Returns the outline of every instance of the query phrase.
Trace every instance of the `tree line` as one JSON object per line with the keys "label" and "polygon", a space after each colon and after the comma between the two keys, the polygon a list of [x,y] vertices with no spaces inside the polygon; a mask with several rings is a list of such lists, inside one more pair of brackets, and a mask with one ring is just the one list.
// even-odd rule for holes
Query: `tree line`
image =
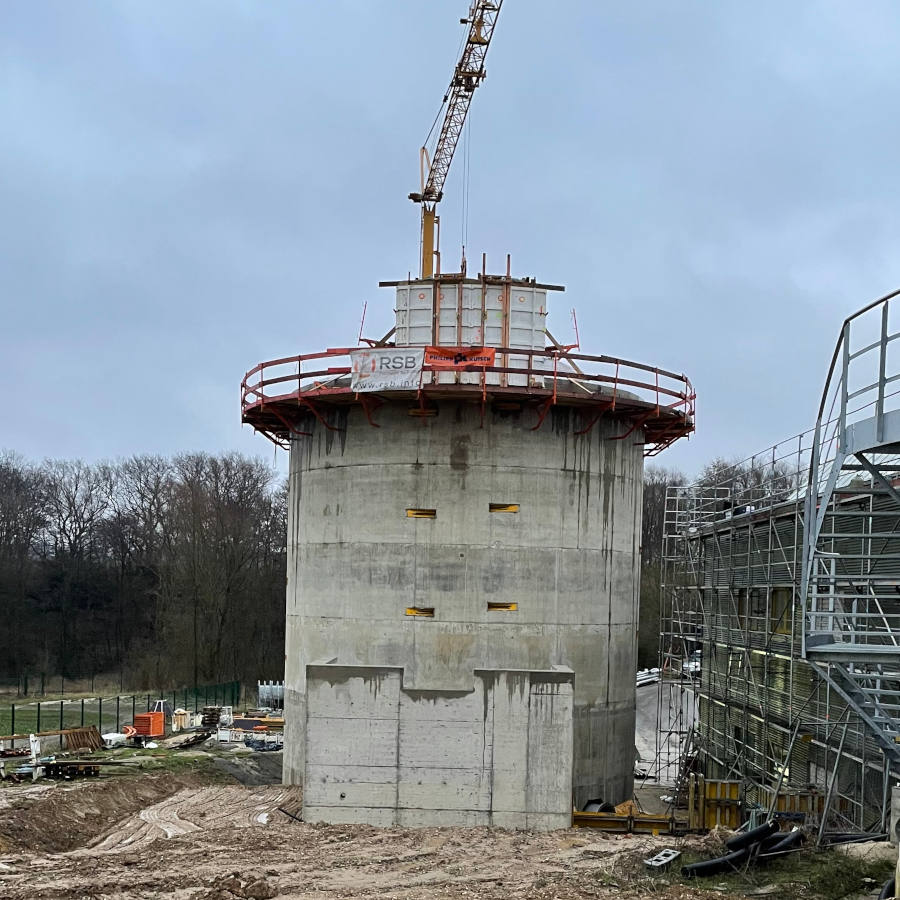
{"label": "tree line", "polygon": [[[65,677],[114,676],[124,688],[175,687],[231,680],[279,679],[283,677],[287,498],[286,483],[265,463],[236,454],[183,454],[172,457],[138,456],[112,464],[54,460],[35,465],[7,452],[0,457],[0,677],[13,682],[44,673]],[[644,475],[641,557],[641,612],[637,654],[642,667],[656,665],[666,489],[689,481],[681,472],[649,466]],[[702,470],[698,483],[729,485],[735,499],[751,497],[762,476],[754,467],[716,459]],[[786,491],[793,483],[788,472],[776,473]]]}
{"label": "tree line", "polygon": [[102,674],[116,676],[124,688],[185,686],[238,679],[283,677],[287,487],[265,463],[236,454],[184,454],[172,457],[136,456],[120,462],[89,464],[79,461],[48,461],[36,465],[7,452],[0,454],[0,675],[14,680],[45,673],[71,678]]}

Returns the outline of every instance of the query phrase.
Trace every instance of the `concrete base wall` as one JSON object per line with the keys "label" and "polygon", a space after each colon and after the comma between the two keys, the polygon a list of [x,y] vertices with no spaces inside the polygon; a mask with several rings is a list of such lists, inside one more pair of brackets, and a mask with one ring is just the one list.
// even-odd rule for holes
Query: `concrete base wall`
{"label": "concrete base wall", "polygon": [[420,691],[403,687],[403,670],[399,667],[312,665],[307,667],[303,819],[312,822],[410,826],[486,825],[537,830],[568,828],[571,823],[573,712],[573,674],[570,670],[536,671],[476,671],[474,691]]}

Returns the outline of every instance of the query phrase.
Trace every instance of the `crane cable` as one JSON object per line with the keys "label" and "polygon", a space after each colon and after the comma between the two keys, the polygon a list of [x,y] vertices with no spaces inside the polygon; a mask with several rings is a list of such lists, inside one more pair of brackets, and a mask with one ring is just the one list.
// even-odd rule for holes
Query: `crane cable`
{"label": "crane cable", "polygon": [[471,163],[471,111],[465,124],[463,162],[462,207],[461,238],[463,260],[465,257],[465,249],[468,237],[469,199]]}

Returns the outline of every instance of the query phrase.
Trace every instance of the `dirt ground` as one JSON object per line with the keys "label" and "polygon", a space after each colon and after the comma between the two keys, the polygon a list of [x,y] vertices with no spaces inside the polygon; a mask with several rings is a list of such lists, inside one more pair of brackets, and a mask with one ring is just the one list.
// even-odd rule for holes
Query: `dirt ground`
{"label": "dirt ground", "polygon": [[[677,875],[651,879],[642,860],[665,846],[712,857],[722,845],[715,835],[679,839],[604,835],[587,830],[539,834],[479,828],[381,829],[365,826],[316,826],[295,821],[288,813],[300,814],[300,789],[257,783],[276,772],[278,761],[261,753],[248,760],[228,760],[226,769],[238,769],[241,783],[220,773],[134,774],[80,783],[0,788],[0,895],[4,900],[156,898],[183,900],[267,900],[271,898],[398,898],[504,898],[669,898],[736,896],[730,888],[714,883],[699,885],[681,883]],[[744,895],[775,896],[762,879],[748,878]],[[815,896],[799,887],[786,896]]]}

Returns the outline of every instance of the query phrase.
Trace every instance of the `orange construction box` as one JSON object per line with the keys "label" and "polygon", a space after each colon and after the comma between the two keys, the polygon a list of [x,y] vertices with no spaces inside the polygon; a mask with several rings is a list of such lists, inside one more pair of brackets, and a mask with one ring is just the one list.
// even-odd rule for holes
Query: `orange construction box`
{"label": "orange construction box", "polygon": [[135,715],[133,725],[138,734],[144,737],[154,738],[165,736],[165,716],[164,712],[150,712]]}

